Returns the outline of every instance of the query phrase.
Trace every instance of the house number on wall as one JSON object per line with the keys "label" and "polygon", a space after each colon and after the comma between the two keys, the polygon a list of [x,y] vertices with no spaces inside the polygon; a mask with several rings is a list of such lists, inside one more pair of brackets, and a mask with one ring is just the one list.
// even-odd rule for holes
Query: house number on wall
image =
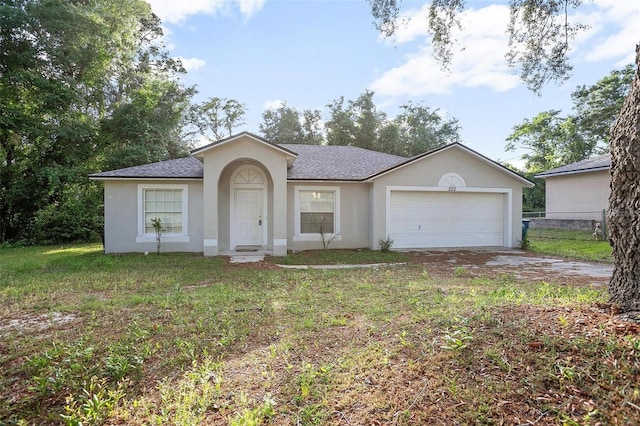
{"label": "house number on wall", "polygon": [[445,174],[440,178],[438,186],[443,187],[447,187],[449,192],[456,192],[458,187],[465,187],[466,184],[462,177],[456,173],[449,172]]}

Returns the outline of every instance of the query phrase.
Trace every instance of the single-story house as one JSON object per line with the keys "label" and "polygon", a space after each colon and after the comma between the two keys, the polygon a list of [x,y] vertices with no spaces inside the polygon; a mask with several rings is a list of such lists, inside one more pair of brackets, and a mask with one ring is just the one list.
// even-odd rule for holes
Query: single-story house
{"label": "single-story house", "polygon": [[444,247],[515,246],[521,236],[522,188],[534,186],[529,180],[457,142],[410,159],[350,146],[331,146],[275,144],[247,131],[193,150],[190,157],[93,174],[90,178],[104,183],[105,252],[136,252],[155,251],[156,243],[152,219],[160,217],[164,230],[160,240],[164,251],[202,252],[209,256],[253,249],[276,255],[284,255],[289,250],[320,249],[322,238],[331,241],[330,248],[379,248],[379,240],[393,239],[393,249]]}
{"label": "single-story house", "polygon": [[602,221],[602,210],[607,209],[610,192],[610,170],[611,162],[610,153],[563,166],[533,176],[545,180],[545,207],[547,219],[558,219],[589,220]]}

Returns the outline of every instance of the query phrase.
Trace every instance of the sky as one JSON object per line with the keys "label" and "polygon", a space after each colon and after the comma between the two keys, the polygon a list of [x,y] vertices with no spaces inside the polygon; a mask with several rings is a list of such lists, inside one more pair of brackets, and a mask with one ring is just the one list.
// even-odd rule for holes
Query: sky
{"label": "sky", "polygon": [[328,118],[327,104],[343,96],[347,100],[354,100],[366,90],[373,91],[376,107],[391,117],[397,116],[399,106],[408,102],[421,103],[459,121],[462,143],[496,161],[506,161],[521,167],[520,157],[525,151],[505,152],[506,139],[517,125],[543,111],[560,108],[566,115],[572,111],[571,93],[580,85],[592,85],[615,69],[619,69],[635,60],[635,45],[639,42],[640,0],[587,0],[569,19],[589,25],[574,41],[570,55],[574,69],[571,78],[561,85],[549,83],[538,96],[529,91],[506,65],[504,55],[507,50],[506,30],[509,14],[506,1],[468,0],[462,20],[463,31],[458,36],[459,43],[449,72],[444,71],[432,57],[426,22],[428,3],[424,1],[403,0],[399,28],[392,38],[385,38],[374,28],[368,1],[362,0],[148,0],[153,10],[162,20],[166,45],[171,55],[180,58],[188,72],[181,80],[187,85],[197,85],[197,102],[213,97],[236,99],[247,107],[246,124],[234,130],[258,133],[263,111],[283,104],[298,110],[319,109]]}

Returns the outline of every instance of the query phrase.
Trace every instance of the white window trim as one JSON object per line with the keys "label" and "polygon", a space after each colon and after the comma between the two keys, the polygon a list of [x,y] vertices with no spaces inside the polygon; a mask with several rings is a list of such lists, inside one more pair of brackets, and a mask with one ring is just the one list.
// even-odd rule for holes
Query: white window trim
{"label": "white window trim", "polygon": [[341,241],[340,228],[340,187],[336,186],[295,186],[294,189],[295,193],[294,210],[294,222],[295,226],[294,230],[293,241],[321,241],[322,238],[320,233],[301,233],[300,212],[301,214],[300,203],[300,192],[305,191],[321,191],[328,192],[332,191],[335,193],[334,202],[334,233],[329,234],[325,234],[325,238],[337,241]]}
{"label": "white window trim", "polygon": [[138,184],[137,190],[138,208],[138,232],[136,238],[136,243],[141,243],[156,242],[156,237],[155,233],[145,233],[144,208],[143,199],[144,201],[144,190],[149,189],[162,189],[173,190],[178,189],[182,190],[182,233],[163,233],[161,237],[161,242],[182,243],[189,243],[190,239],[188,231],[188,184]]}

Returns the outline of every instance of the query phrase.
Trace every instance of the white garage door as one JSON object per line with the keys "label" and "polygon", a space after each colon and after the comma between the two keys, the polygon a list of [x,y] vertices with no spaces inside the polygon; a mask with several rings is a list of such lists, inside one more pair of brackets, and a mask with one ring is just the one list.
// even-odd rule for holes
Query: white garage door
{"label": "white garage door", "polygon": [[393,248],[475,247],[484,246],[504,246],[504,212],[503,203],[504,195],[499,193],[450,192],[392,191],[390,198],[391,205],[389,222],[390,226],[389,234],[394,243]]}

